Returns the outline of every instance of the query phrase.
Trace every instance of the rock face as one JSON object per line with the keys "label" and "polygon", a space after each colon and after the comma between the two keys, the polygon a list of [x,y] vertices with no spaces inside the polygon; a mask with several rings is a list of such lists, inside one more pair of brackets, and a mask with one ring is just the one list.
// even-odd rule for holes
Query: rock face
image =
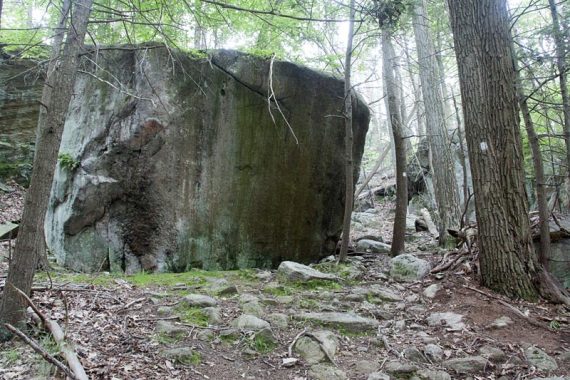
{"label": "rock face", "polygon": [[43,84],[43,69],[32,62],[21,60],[0,60],[0,181],[8,178],[12,178],[23,184],[27,184],[30,175],[35,145],[35,134],[40,107],[39,102],[41,96]]}
{"label": "rock face", "polygon": [[[191,267],[210,269],[226,269],[250,267],[275,267],[283,260],[307,262],[329,255],[334,251],[341,230],[344,196],[343,119],[329,115],[342,115],[343,82],[291,63],[275,61],[272,66],[272,88],[290,128],[273,101],[268,107],[270,60],[231,51],[213,51],[208,58],[168,52],[163,47],[143,49],[104,50],[98,56],[100,69],[95,74],[115,87],[84,73],[79,75],[64,132],[60,151],[79,164],[75,170],[58,165],[45,225],[48,244],[60,264],[75,270],[91,272],[101,270],[132,272],[162,270],[181,271]],[[354,160],[359,167],[369,120],[369,111],[362,101],[354,95]],[[85,70],[96,70],[85,62]]]}

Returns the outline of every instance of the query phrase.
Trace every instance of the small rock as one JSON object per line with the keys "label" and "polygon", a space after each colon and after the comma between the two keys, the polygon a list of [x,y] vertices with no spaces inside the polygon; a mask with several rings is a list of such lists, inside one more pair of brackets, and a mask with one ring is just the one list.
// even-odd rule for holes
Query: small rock
{"label": "small rock", "polygon": [[256,275],[257,279],[261,281],[267,281],[271,279],[272,275],[273,274],[269,271],[259,271]]}
{"label": "small rock", "polygon": [[562,363],[569,364],[570,364],[570,351],[565,351],[567,352],[562,352],[557,355],[557,361]]}
{"label": "small rock", "polygon": [[404,358],[412,362],[419,363],[426,363],[428,362],[426,358],[422,352],[415,347],[409,347],[404,349],[403,354]]}
{"label": "small rock", "polygon": [[256,338],[254,339],[259,339],[266,344],[269,345],[273,346],[277,344],[277,340],[274,335],[271,329],[269,328],[263,328],[255,333],[254,337]]}
{"label": "small rock", "polygon": [[404,320],[399,320],[394,323],[394,330],[399,331],[401,331],[405,329],[406,327],[406,321]]}
{"label": "small rock", "polygon": [[390,380],[390,376],[382,372],[375,372],[370,374],[369,375],[367,379],[368,380]]}
{"label": "small rock", "polygon": [[558,366],[554,358],[553,358],[537,347],[531,346],[525,350],[525,354],[526,358],[530,365],[534,366],[539,370],[548,371],[553,370],[557,370]]}
{"label": "small rock", "polygon": [[345,301],[352,302],[361,302],[365,300],[366,299],[365,295],[361,294],[354,294],[350,293],[352,294],[347,294],[347,295],[343,297]]}
{"label": "small rock", "polygon": [[428,261],[418,258],[410,254],[404,254],[393,258],[390,261],[390,275],[395,281],[411,282],[421,280],[429,273],[431,266]]}
{"label": "small rock", "polygon": [[241,309],[244,314],[248,314],[253,315],[259,317],[263,315],[264,314],[264,310],[257,300],[251,302],[247,302],[241,305]]}
{"label": "small rock", "polygon": [[196,338],[199,340],[207,342],[214,340],[215,336],[214,332],[212,330],[208,329],[202,329],[197,333]]}
{"label": "small rock", "polygon": [[440,284],[431,284],[431,285],[424,289],[423,294],[426,298],[432,299],[436,297],[437,294],[441,288],[442,288]]}
{"label": "small rock", "polygon": [[416,337],[420,339],[425,344],[434,344],[438,341],[436,337],[433,337],[423,331],[419,331],[418,333],[417,331]]}
{"label": "small rock", "polygon": [[419,368],[414,365],[397,361],[389,361],[385,367],[385,371],[390,375],[397,379],[407,379],[411,377]]}
{"label": "small rock", "polygon": [[[240,304],[251,302],[259,302],[259,301],[258,297],[252,294],[248,293],[244,293],[239,296],[239,300]],[[277,286],[279,286],[278,284]]]}
{"label": "small rock", "polygon": [[501,317],[496,319],[489,327],[494,329],[498,329],[506,327],[513,324],[514,323],[511,318],[510,318],[507,316],[503,316]]}
{"label": "small rock", "polygon": [[416,373],[417,377],[422,380],[451,380],[451,376],[446,372],[445,371],[433,370],[421,370]]}
{"label": "small rock", "polygon": [[267,316],[267,318],[271,325],[278,328],[284,329],[288,327],[289,318],[286,314],[278,313],[272,313]]}
{"label": "small rock", "polygon": [[449,312],[444,312],[442,313],[434,313],[430,314],[427,320],[429,326],[440,326],[443,324],[448,326],[451,331],[460,331],[466,326],[462,321],[463,316],[455,313]]}
{"label": "small rock", "polygon": [[380,348],[385,348],[385,344],[383,340],[384,339],[382,339],[378,337],[372,337],[374,338],[370,338],[370,344],[373,346]]}
{"label": "small rock", "polygon": [[277,296],[276,298],[276,302],[282,305],[285,305],[293,303],[295,299],[294,298],[293,296]]}
{"label": "small rock", "polygon": [[295,358],[283,358],[282,363],[282,367],[288,368],[291,367],[295,366],[299,361],[299,359]]}
{"label": "small rock", "polygon": [[501,362],[505,361],[506,357],[506,355],[501,349],[488,345],[484,345],[486,346],[482,346],[479,350],[479,354],[493,362]]}
{"label": "small rock", "polygon": [[348,379],[346,375],[343,371],[338,368],[327,365],[321,364],[316,364],[310,368],[308,375],[316,380],[346,380]]}
{"label": "small rock", "polygon": [[335,328],[342,328],[349,332],[358,332],[375,331],[378,325],[377,321],[360,316],[353,313],[329,312],[324,312],[320,313],[314,312],[316,313],[300,313],[293,316],[293,318],[300,320],[305,320],[318,323],[323,326],[329,326]]}
{"label": "small rock", "polygon": [[361,239],[356,244],[356,249],[360,252],[383,253],[389,253],[391,249],[391,246],[382,242],[366,239]]}
{"label": "small rock", "polygon": [[469,356],[467,357],[457,358],[446,360],[441,364],[446,368],[454,370],[458,373],[463,374],[469,374],[481,372],[485,370],[490,364],[484,357],[480,356]]}
{"label": "small rock", "polygon": [[189,365],[195,361],[196,355],[192,348],[188,347],[181,347],[177,348],[173,348],[160,351],[160,356],[168,360],[182,364]]}
{"label": "small rock", "polygon": [[196,307],[212,307],[217,305],[218,301],[215,299],[209,296],[198,294],[190,294],[186,296],[185,296],[183,300],[185,302],[189,305],[187,306]]}
{"label": "small rock", "polygon": [[282,280],[296,282],[300,282],[314,280],[327,280],[339,282],[340,278],[332,274],[326,273],[321,272],[315,269],[305,265],[298,263],[290,261],[283,261],[279,266],[277,272],[278,277]]}
{"label": "small rock", "polygon": [[255,316],[246,314],[242,314],[237,318],[232,321],[232,326],[239,329],[243,330],[256,331],[261,330],[265,328],[270,328],[270,324],[266,321],[259,318]]}
{"label": "small rock", "polygon": [[315,364],[326,360],[330,357],[334,357],[338,347],[338,340],[334,334],[329,331],[323,330],[311,333],[311,336],[303,336],[298,339],[294,347],[295,352],[309,364]]}
{"label": "small rock", "polygon": [[424,353],[428,359],[435,363],[441,362],[443,359],[444,353],[442,348],[435,344],[427,344],[425,348],[424,349]]}
{"label": "small rock", "polygon": [[169,316],[169,315],[173,314],[173,308],[168,306],[162,306],[157,309],[157,315],[161,317]]}
{"label": "small rock", "polygon": [[176,339],[181,339],[185,337],[188,333],[188,329],[185,327],[171,322],[159,320],[156,324],[155,331],[161,335]]}
{"label": "small rock", "polygon": [[389,289],[378,287],[372,286],[370,289],[370,293],[374,296],[384,301],[391,302],[399,302],[403,300],[403,298],[397,293]]}
{"label": "small rock", "polygon": [[233,342],[241,338],[241,334],[238,330],[234,329],[224,329],[226,330],[222,330],[219,332],[219,336],[220,340],[227,342]]}
{"label": "small rock", "polygon": [[373,373],[379,370],[381,364],[375,361],[365,360],[359,360],[355,365],[355,369],[357,373],[365,375]]}
{"label": "small rock", "polygon": [[220,308],[216,307],[207,307],[203,309],[203,311],[208,319],[209,324],[213,325],[217,325],[221,323],[222,321]]}
{"label": "small rock", "polygon": [[237,288],[236,285],[226,285],[228,286],[223,286],[217,287],[213,289],[215,293],[219,296],[229,296],[234,295],[239,293]]}

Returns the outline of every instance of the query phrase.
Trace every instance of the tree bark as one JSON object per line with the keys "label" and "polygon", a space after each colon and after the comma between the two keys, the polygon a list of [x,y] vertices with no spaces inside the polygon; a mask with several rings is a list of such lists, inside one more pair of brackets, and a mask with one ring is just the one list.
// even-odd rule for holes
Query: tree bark
{"label": "tree bark", "polygon": [[[45,116],[38,120],[39,132],[30,185],[25,199],[24,210],[17,240],[14,257],[10,263],[8,274],[0,308],[0,318],[1,322],[17,325],[24,319],[25,303],[14,287],[29,295],[39,255],[38,247],[42,247],[44,243],[43,224],[52,183],[64,124],[75,81],[79,59],[79,54],[82,48],[93,0],[76,0],[71,7],[71,23],[61,57],[59,58],[52,75],[52,93],[57,95],[56,100],[50,96],[48,103],[44,105],[46,109]],[[58,53],[61,47],[54,46]]]}
{"label": "tree bark", "polygon": [[510,297],[536,300],[538,296],[537,281],[542,273],[542,269],[536,258],[532,242],[528,217],[528,207],[524,184],[522,146],[520,138],[518,100],[515,87],[516,74],[513,66],[508,14],[505,0],[448,0],[458,66],[465,121],[466,136],[472,173],[479,234],[480,263],[482,285]]}
{"label": "tree bark", "polygon": [[415,7],[413,17],[413,24],[417,50],[422,93],[424,101],[428,139],[433,163],[432,167],[435,198],[437,206],[438,216],[436,220],[439,233],[439,245],[445,245],[449,237],[447,230],[459,227],[461,215],[459,204],[458,187],[455,179],[454,170],[445,118],[441,81],[434,47],[428,26],[425,0],[420,0]]}
{"label": "tree bark", "polygon": [[[566,148],[566,183],[565,185],[567,194],[570,194],[570,98],[568,93],[566,67],[566,52],[564,36],[560,23],[556,4],[554,0],[548,0],[553,24],[554,39],[556,48],[556,63],[559,74],[560,91],[562,100],[564,125],[564,137]],[[570,203],[564,206],[566,207],[570,207]]]}
{"label": "tree bark", "polygon": [[391,33],[388,28],[384,28],[382,32],[383,68],[383,78],[387,109],[388,114],[393,136],[396,160],[396,206],[391,249],[391,255],[394,256],[404,253],[405,247],[405,234],[408,197],[407,190],[406,159],[406,154],[405,143],[402,128],[402,122],[400,111],[399,99],[395,91],[396,85],[395,81],[394,52]]}
{"label": "tree bark", "polygon": [[345,141],[345,204],[343,226],[341,247],[339,255],[338,262],[342,262],[346,260],[350,235],[350,229],[354,198],[354,170],[353,155],[352,102],[351,68],[353,43],[355,8],[355,0],[351,0],[349,5],[350,9],[350,19],[345,57],[344,74],[344,97]]}

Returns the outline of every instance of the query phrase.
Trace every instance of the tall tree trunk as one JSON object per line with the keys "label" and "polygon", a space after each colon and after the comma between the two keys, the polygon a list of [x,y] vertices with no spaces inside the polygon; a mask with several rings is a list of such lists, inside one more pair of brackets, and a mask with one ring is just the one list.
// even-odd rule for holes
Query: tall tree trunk
{"label": "tall tree trunk", "polygon": [[[73,2],[71,9],[71,25],[68,32],[63,52],[52,75],[52,92],[58,96],[54,99],[50,96],[49,102],[43,105],[46,109],[45,117],[39,120],[39,134],[30,186],[26,195],[23,214],[18,237],[16,242],[15,253],[10,265],[0,308],[0,321],[5,323],[18,324],[23,320],[24,316],[25,305],[15,288],[20,289],[29,296],[39,254],[37,248],[43,246],[44,237],[43,226],[46,211],[59,149],[63,128],[75,81],[79,59],[79,54],[82,48],[93,0],[78,0]],[[59,53],[60,47],[53,46]]]}
{"label": "tall tree trunk", "polygon": [[536,282],[542,269],[538,262],[533,248],[528,217],[528,207],[524,184],[522,145],[520,139],[518,101],[515,88],[516,73],[513,66],[508,14],[505,0],[448,0],[458,66],[465,121],[466,136],[472,172],[479,234],[478,238],[482,285],[511,297],[536,300],[538,296]]}
{"label": "tall tree trunk", "polygon": [[527,101],[522,91],[521,81],[519,72],[518,85],[518,93],[520,101],[521,112],[523,116],[524,125],[527,133],[532,154],[533,164],[535,173],[537,202],[539,215],[540,237],[540,247],[539,258],[542,265],[548,269],[548,261],[550,249],[550,243],[549,212],[546,188],[546,179],[544,173],[542,155],[540,149],[539,139],[536,133],[529,109]]}
{"label": "tall tree trunk", "polygon": [[407,190],[406,161],[406,153],[404,137],[402,131],[402,122],[400,111],[399,99],[395,90],[396,86],[395,79],[394,54],[391,32],[385,27],[382,32],[383,68],[383,80],[388,114],[393,136],[396,160],[396,206],[391,251],[391,255],[394,256],[404,253],[405,247],[405,234],[408,197]]}
{"label": "tall tree trunk", "polygon": [[406,105],[402,79],[401,70],[399,59],[394,56],[394,68],[395,82],[396,86],[394,89],[396,92],[400,109],[400,115],[402,128],[401,131],[405,144],[406,152],[411,152],[412,150],[411,138],[407,137],[411,134],[406,122],[408,118]]}
{"label": "tall tree trunk", "polygon": [[422,113],[423,105],[421,101],[421,90],[416,83],[416,79],[413,70],[413,66],[412,61],[406,40],[405,38],[404,54],[405,53],[408,69],[410,80],[412,87],[414,98],[416,118],[416,133],[419,141],[425,133],[425,127],[423,123],[423,118]]}
{"label": "tall tree trunk", "polygon": [[[559,19],[556,4],[554,0],[548,0],[553,24],[553,30],[556,49],[556,62],[559,75],[560,90],[562,99],[564,126],[564,131],[566,150],[566,190],[567,194],[570,194],[570,98],[568,92],[566,68],[566,52],[564,36]],[[564,206],[566,207],[570,207],[570,203]]]}
{"label": "tall tree trunk", "polygon": [[354,194],[354,173],[353,152],[352,105],[351,68],[353,43],[355,8],[355,0],[350,0],[350,20],[345,57],[344,74],[344,103],[345,135],[345,204],[342,237],[341,247],[338,260],[340,262],[346,261],[348,246],[350,239],[350,229],[353,206]]}
{"label": "tall tree trunk", "polygon": [[435,51],[429,30],[426,12],[425,0],[419,0],[416,5],[413,17],[413,23],[417,49],[422,93],[424,101],[429,145],[433,163],[432,167],[435,198],[437,206],[438,216],[437,221],[440,245],[445,245],[449,238],[448,229],[459,227],[461,215],[459,204],[458,187],[455,180],[454,169],[445,119],[444,102]]}
{"label": "tall tree trunk", "polygon": [[[456,119],[458,138],[460,146],[460,163],[462,167],[463,175],[463,204],[464,208],[468,208],[467,201],[469,198],[470,193],[468,175],[468,170],[470,170],[467,165],[466,159],[467,155],[467,151],[464,145],[464,137],[462,129],[459,107],[458,108],[457,103],[453,90],[451,95],[453,103]],[[466,222],[465,220],[460,222]]]}
{"label": "tall tree trunk", "polygon": [[479,233],[478,237],[482,284],[509,297],[536,300],[539,294],[548,299],[570,305],[570,299],[564,290],[558,288],[553,279],[537,259],[532,242],[528,214],[528,206],[524,183],[524,175],[516,79],[506,0],[448,0],[458,66],[465,121],[466,137],[472,171]]}

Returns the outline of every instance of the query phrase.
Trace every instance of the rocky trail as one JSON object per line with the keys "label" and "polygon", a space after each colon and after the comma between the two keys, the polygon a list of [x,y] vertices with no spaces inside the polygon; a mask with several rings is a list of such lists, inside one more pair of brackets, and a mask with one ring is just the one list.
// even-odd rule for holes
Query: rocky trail
{"label": "rocky trail", "polygon": [[[124,276],[105,274],[95,276],[58,272],[36,275],[33,300],[39,308],[65,328],[89,376],[94,379],[319,379],[324,380],[347,379],[562,379],[570,373],[569,310],[546,303],[533,304],[505,299],[479,286],[471,274],[461,270],[429,274],[430,269],[442,260],[442,254],[428,234],[409,231],[408,255],[391,260],[382,241],[389,238],[392,205],[385,201],[372,211],[353,215],[355,238],[369,237],[359,241],[347,264],[336,266],[330,257],[310,267],[290,262],[283,262],[278,270],[248,270],[217,272],[194,271],[183,273]],[[56,371],[21,341],[15,340],[0,345],[0,379],[28,379],[63,378]],[[32,325],[30,335],[53,353],[58,352],[50,338]],[[4,282],[7,264],[5,259],[1,267],[0,284]],[[14,210],[5,208],[0,213],[13,215]],[[7,255],[8,248],[4,241],[1,254]]]}

